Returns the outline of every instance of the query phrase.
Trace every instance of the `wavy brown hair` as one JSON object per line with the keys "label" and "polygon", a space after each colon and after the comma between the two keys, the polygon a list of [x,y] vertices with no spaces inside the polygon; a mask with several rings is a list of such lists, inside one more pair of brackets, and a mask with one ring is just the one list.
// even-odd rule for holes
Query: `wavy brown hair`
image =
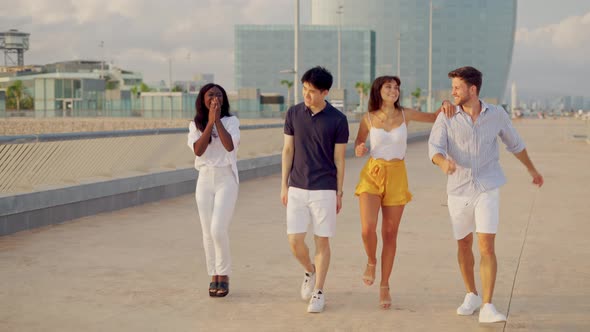
{"label": "wavy brown hair", "polygon": [[[371,88],[368,106],[368,111],[370,112],[378,110],[381,108],[383,102],[380,91],[383,85],[390,82],[396,82],[401,92],[401,80],[396,76],[380,76],[374,80]],[[400,108],[399,97],[394,103],[395,108],[398,109]]]}

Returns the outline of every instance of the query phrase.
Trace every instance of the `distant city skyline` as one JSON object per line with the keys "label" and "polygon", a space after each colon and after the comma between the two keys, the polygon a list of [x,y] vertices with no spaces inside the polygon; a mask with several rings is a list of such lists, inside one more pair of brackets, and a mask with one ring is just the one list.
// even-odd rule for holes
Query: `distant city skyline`
{"label": "distant city skyline", "polygon": [[[234,24],[293,24],[294,0],[264,0],[250,1],[228,0],[222,2],[213,0],[157,2],[146,5],[142,0],[92,0],[73,2],[62,0],[23,0],[18,2],[3,2],[0,6],[0,32],[12,29],[30,33],[30,50],[25,53],[25,64],[41,64],[78,59],[105,60],[126,69],[142,72],[145,82],[168,81],[168,59],[172,58],[172,80],[187,80],[199,73],[213,73],[216,81],[230,90],[234,90]],[[590,71],[590,0],[518,0],[517,28],[511,69],[507,86],[516,82],[520,99],[530,96],[566,95],[590,97],[587,81]],[[310,0],[301,0],[301,25],[310,23]],[[444,6],[445,0],[434,0],[435,6]]]}

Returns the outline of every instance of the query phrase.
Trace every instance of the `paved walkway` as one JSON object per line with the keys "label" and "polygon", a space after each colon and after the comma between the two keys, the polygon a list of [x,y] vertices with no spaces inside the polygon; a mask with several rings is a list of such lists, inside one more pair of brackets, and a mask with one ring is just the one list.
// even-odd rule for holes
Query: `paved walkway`
{"label": "paved walkway", "polygon": [[378,283],[368,288],[361,283],[361,274],[366,261],[361,242],[357,200],[352,194],[363,160],[347,160],[344,207],[338,219],[337,235],[333,240],[332,262],[326,286],[327,305],[325,313],[314,315],[306,313],[306,304],[297,297],[303,272],[289,252],[285,234],[285,212],[279,201],[279,174],[242,183],[236,214],[231,230],[234,267],[230,295],[224,299],[209,298],[197,212],[192,195],[85,218],[64,224],[0,238],[0,331],[393,331],[590,331],[590,248],[587,237],[590,232],[590,144],[570,139],[571,134],[586,131],[582,121],[548,120],[524,120],[515,124],[527,142],[529,152],[546,179],[546,184],[540,191],[531,185],[529,176],[517,160],[505,152],[500,156],[510,182],[502,189],[501,227],[496,243],[499,268],[494,301],[500,311],[509,313],[507,324],[479,325],[476,316],[458,317],[454,310],[462,300],[464,292],[455,257],[455,243],[451,234],[445,202],[445,177],[427,161],[426,141],[409,145],[407,160],[411,189],[416,199],[406,207],[400,230],[396,263],[391,281],[393,308],[387,312],[378,308]]}

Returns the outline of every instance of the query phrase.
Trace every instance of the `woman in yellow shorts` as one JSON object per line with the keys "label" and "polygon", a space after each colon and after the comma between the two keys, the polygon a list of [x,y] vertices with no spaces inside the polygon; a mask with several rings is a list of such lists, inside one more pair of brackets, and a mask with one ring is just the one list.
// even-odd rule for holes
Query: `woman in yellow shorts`
{"label": "woman in yellow shorts", "polygon": [[[391,308],[391,298],[389,292],[389,279],[392,271],[396,250],[397,234],[405,205],[413,198],[408,189],[407,173],[404,160],[407,146],[407,126],[410,121],[434,122],[442,107],[434,113],[425,113],[412,109],[407,109],[399,106],[400,80],[397,76],[382,76],[374,80],[371,89],[368,108],[369,112],[362,117],[355,143],[355,155],[362,158],[368,151],[365,143],[369,135],[371,150],[369,159],[360,174],[360,178],[354,194],[359,197],[363,241],[368,260],[362,279],[366,285],[372,285],[375,279],[377,238],[376,231],[380,208],[382,212],[382,231],[383,247],[381,258],[380,306],[385,309]],[[445,112],[450,116],[455,110],[448,106]]]}

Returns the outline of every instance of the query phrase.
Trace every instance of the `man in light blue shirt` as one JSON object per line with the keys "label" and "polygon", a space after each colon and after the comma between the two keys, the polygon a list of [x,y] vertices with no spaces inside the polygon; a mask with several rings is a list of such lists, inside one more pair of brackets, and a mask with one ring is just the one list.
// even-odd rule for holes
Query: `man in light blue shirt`
{"label": "man in light blue shirt", "polygon": [[[506,181],[499,163],[498,136],[506,146],[507,150],[515,155],[523,164],[533,179],[533,183],[540,187],[543,183],[543,177],[535,168],[527,153],[524,143],[512,125],[508,115],[501,107],[487,104],[479,99],[479,93],[482,83],[482,73],[473,67],[463,67],[452,71],[448,75],[452,82],[452,93],[456,107],[456,115],[450,118],[439,115],[432,129],[429,140],[429,157],[448,177],[447,187],[448,205],[455,237],[458,242],[458,261],[467,292],[463,303],[457,310],[458,315],[471,315],[482,305],[479,315],[479,322],[488,323],[505,321],[507,317],[497,311],[492,303],[497,267],[494,245],[499,219],[499,189]],[[481,259],[480,268],[483,292],[481,297],[476,290],[474,276],[474,258],[472,247],[474,230],[477,234]]]}

